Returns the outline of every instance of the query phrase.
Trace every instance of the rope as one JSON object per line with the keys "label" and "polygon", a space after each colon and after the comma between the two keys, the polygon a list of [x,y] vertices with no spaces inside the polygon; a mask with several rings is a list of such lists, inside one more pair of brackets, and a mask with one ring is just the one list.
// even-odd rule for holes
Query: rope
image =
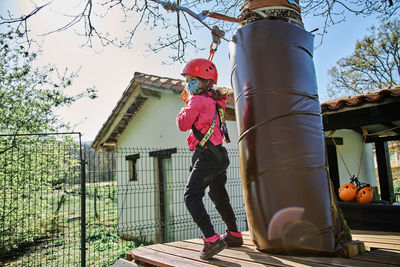
{"label": "rope", "polygon": [[[365,148],[365,144],[367,135],[369,135],[365,127],[362,127],[363,137],[363,142],[361,154],[359,165],[356,178],[357,177],[359,177],[359,173],[360,173],[363,156]],[[337,145],[333,136],[336,131],[331,131],[329,135],[333,141],[334,145],[335,145],[336,149],[339,153],[339,155],[350,177],[352,177],[352,176],[346,163],[347,162],[345,162],[340,150]]]}
{"label": "rope", "polygon": [[369,134],[367,133],[368,136],[378,135],[379,134],[392,131],[400,128],[400,126],[398,126],[388,129],[373,133]]}
{"label": "rope", "polygon": [[217,50],[217,46],[214,50],[213,48],[213,44],[215,43],[211,43],[210,48],[210,53],[208,59],[210,61],[212,61],[215,53]]}
{"label": "rope", "polygon": [[348,167],[347,166],[346,162],[345,162],[341,153],[340,150],[339,150],[335,140],[333,136],[333,134],[337,131],[331,131],[331,133],[329,135],[332,139],[337,151],[339,152],[339,155],[348,173],[350,177],[352,176],[350,172]]}

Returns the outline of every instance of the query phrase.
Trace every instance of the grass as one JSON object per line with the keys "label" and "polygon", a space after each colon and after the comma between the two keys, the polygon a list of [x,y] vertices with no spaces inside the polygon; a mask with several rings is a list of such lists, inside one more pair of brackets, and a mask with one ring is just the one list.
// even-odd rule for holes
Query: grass
{"label": "grass", "polygon": [[[37,238],[26,246],[24,251],[17,253],[13,250],[14,257],[5,263],[14,266],[80,266],[81,256],[81,222],[80,218],[81,208],[81,198],[79,185],[74,187],[54,193],[42,196],[40,200],[51,204],[53,211],[40,211],[45,214],[53,214],[60,201],[62,195],[65,195],[65,201],[63,201],[55,220],[56,228],[53,233]],[[117,222],[116,184],[102,184],[101,186],[93,184],[86,187],[86,266],[109,266],[120,258],[125,257],[126,253],[130,251],[136,247],[135,242],[122,240],[117,233],[118,222]]]}

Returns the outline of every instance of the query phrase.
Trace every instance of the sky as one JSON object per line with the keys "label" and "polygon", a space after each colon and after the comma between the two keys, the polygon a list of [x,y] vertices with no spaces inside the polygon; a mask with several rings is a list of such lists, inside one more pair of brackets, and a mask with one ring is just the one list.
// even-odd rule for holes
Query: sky
{"label": "sky", "polygon": [[[80,0],[53,0],[51,5],[43,11],[33,16],[29,23],[31,31],[30,35],[40,41],[43,51],[38,64],[54,64],[61,70],[66,68],[71,71],[79,70],[79,76],[73,82],[72,86],[67,93],[72,94],[93,86],[97,89],[98,98],[93,100],[86,99],[78,101],[68,108],[62,108],[56,112],[63,120],[70,123],[73,131],[81,132],[83,141],[92,141],[95,137],[105,122],[136,72],[140,72],[160,76],[181,79],[180,72],[184,65],[177,62],[173,63],[168,58],[174,51],[166,50],[154,54],[148,50],[145,44],[154,42],[162,29],[151,31],[147,28],[142,27],[138,30],[132,48],[119,48],[112,46],[103,47],[97,44],[93,48],[82,46],[85,39],[80,36],[73,29],[43,36],[42,35],[63,25],[67,22],[64,11],[72,9],[77,6]],[[321,102],[329,99],[326,90],[326,86],[328,82],[328,69],[333,66],[340,58],[351,55],[354,49],[355,42],[365,36],[369,27],[379,23],[375,19],[358,16],[346,17],[347,21],[329,28],[322,44],[314,49],[314,62],[316,71],[319,97]],[[230,81],[230,67],[228,42],[222,41],[212,61],[216,64],[219,74],[218,86],[231,88]],[[121,22],[119,11],[109,13],[106,19],[99,18],[95,20],[97,25],[118,35],[123,35],[126,29]],[[204,51],[188,54],[187,58],[208,57],[208,48],[211,41],[211,33],[204,27],[199,27],[194,33]],[[17,14],[31,10],[32,6],[29,0],[0,0],[0,13],[10,10]],[[305,17],[303,21],[308,32],[317,28],[322,29],[322,19],[310,18]],[[175,14],[165,12],[165,16],[170,16],[174,22]],[[189,18],[191,24],[201,26],[198,22],[193,19]],[[48,1],[36,0],[40,3],[44,3]],[[170,63],[163,64],[166,60]]]}

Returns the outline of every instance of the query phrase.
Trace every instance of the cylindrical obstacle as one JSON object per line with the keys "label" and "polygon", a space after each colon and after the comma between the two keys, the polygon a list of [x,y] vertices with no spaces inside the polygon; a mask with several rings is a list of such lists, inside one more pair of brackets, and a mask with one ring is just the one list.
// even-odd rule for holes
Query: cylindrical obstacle
{"label": "cylindrical obstacle", "polygon": [[239,133],[239,147],[241,172],[247,216],[252,238],[258,250],[282,253],[309,252],[321,254],[335,254],[335,231],[332,221],[329,182],[327,173],[323,131],[313,58],[313,35],[295,24],[277,20],[269,20],[263,19],[248,24],[237,30],[230,43],[230,55],[232,63],[232,85],[234,89],[236,113]]}

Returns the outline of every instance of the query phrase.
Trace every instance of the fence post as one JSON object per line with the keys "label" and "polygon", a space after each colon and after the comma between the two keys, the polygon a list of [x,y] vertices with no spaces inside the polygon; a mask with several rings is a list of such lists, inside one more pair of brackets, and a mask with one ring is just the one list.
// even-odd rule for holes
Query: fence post
{"label": "fence post", "polygon": [[86,213],[86,190],[85,186],[86,182],[86,175],[85,166],[86,162],[84,157],[83,156],[82,150],[81,133],[79,133],[80,152],[81,174],[81,266],[84,267],[86,266]]}

